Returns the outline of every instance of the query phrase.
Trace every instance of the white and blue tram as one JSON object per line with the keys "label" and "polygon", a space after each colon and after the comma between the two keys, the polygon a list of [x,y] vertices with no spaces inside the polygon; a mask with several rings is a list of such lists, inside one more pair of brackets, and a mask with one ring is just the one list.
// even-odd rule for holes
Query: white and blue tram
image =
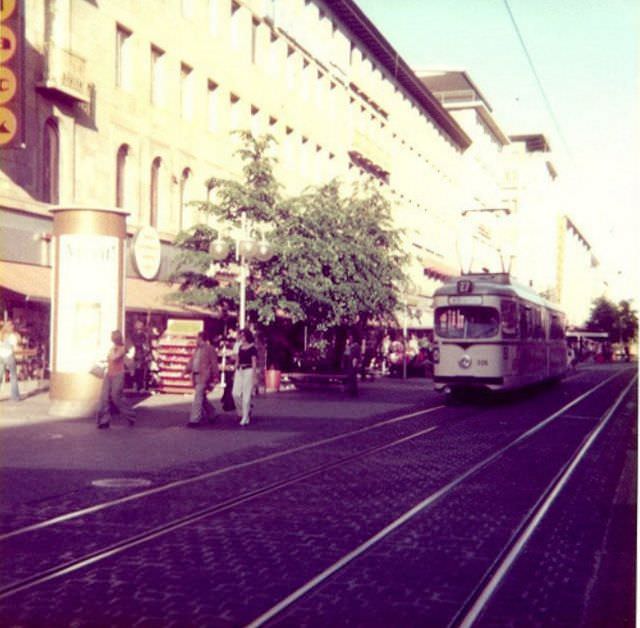
{"label": "white and blue tram", "polygon": [[437,344],[433,352],[435,389],[452,395],[467,389],[511,390],[544,381],[563,377],[568,369],[565,316],[558,308],[529,289],[514,283],[507,273],[463,275],[449,281],[434,292],[434,339]]}

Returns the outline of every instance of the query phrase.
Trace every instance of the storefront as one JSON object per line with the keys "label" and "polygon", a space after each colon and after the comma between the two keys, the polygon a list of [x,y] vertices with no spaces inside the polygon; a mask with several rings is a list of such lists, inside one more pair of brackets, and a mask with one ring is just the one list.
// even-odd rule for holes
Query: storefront
{"label": "storefront", "polygon": [[[3,321],[12,320],[21,339],[17,352],[19,381],[48,379],[50,336],[51,297],[52,267],[4,261],[0,261],[0,315]],[[205,331],[212,336],[224,334],[225,320],[213,317],[209,311],[199,308],[189,308],[171,302],[171,295],[177,291],[177,285],[159,281],[151,281],[135,277],[127,277],[125,284],[125,335],[130,335],[139,319],[148,331],[158,338],[164,333],[169,319],[202,320]]]}

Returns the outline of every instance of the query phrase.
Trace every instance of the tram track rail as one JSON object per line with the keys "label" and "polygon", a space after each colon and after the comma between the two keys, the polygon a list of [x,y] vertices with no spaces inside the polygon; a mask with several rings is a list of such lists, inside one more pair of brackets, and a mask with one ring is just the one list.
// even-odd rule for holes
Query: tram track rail
{"label": "tram track rail", "polygon": [[[439,426],[433,425],[379,446],[369,448],[266,485],[189,514],[122,540],[109,546],[39,572],[0,588],[0,599],[4,599],[55,579],[63,577],[144,544],[161,538],[172,532],[296,484],[301,483],[312,477],[390,449],[433,432]],[[355,559],[413,517],[509,450],[519,444],[620,375],[616,373],[583,393],[500,449],[471,467],[452,481],[435,491],[409,511],[338,562],[334,568],[328,570],[299,590],[274,607],[275,611],[257,618],[251,625],[261,625],[266,622]],[[42,530],[146,497],[164,493],[172,489],[212,478],[230,471],[245,468],[263,462],[281,458],[291,454],[328,444],[375,429],[435,412],[445,406],[437,406],[423,410],[395,417],[355,430],[234,465],[135,493],[14,530],[0,536],[0,541],[8,541],[22,535]]]}
{"label": "tram track rail", "polygon": [[[431,506],[452,492],[466,481],[473,477],[548,425],[617,377],[615,374],[579,396],[519,436],[508,444],[469,468],[450,482],[433,492],[375,534],[257,617],[247,624],[245,628],[256,628],[270,624],[290,607],[344,569]],[[463,605],[450,626],[462,625],[468,628],[488,601],[499,583],[513,563],[568,478],[607,423],[637,380],[637,375],[624,389],[585,438],[583,446],[566,462],[520,525],[510,541]]]}
{"label": "tram track rail", "polygon": [[497,557],[449,625],[451,627],[470,628],[478,618],[536,531],[542,521],[579,465],[629,393],[638,380],[636,375],[618,396],[613,403],[599,419],[593,429],[589,431],[578,448],[559,470],[524,518],[502,551]]}
{"label": "tram track rail", "polygon": [[40,530],[100,512],[125,504],[211,479],[229,473],[287,457],[305,451],[330,444],[366,433],[372,430],[423,416],[445,408],[445,404],[431,407],[375,422],[371,425],[293,447],[288,449],[192,476],[131,493],[124,496],[72,511],[31,524],[0,533],[0,543],[15,537]]}
{"label": "tram track rail", "polygon": [[[86,507],[80,508],[30,524],[21,526],[4,532],[0,532],[0,543],[17,536],[44,529],[116,507],[125,504],[218,477],[231,472],[238,471],[291,456],[302,452],[321,447],[363,434],[381,428],[417,418],[448,408],[447,404],[439,404],[427,408],[384,419],[363,427],[292,447],[287,449],[198,474],[139,490],[117,498],[97,503]],[[465,413],[457,420],[464,420],[469,417],[469,413]],[[568,381],[577,378],[575,374],[563,380]]]}
{"label": "tram track rail", "polygon": [[241,494],[236,497],[203,509],[131,537],[110,546],[39,573],[22,581],[0,588],[0,600],[24,590],[83,568],[127,550],[131,549],[186,526],[194,524],[205,518],[224,512],[254,499],[303,481],[311,477],[373,454],[381,452],[413,439],[423,436],[437,429],[436,425],[427,428],[380,446],[374,447],[320,466],[291,478],[266,485],[260,489]]}

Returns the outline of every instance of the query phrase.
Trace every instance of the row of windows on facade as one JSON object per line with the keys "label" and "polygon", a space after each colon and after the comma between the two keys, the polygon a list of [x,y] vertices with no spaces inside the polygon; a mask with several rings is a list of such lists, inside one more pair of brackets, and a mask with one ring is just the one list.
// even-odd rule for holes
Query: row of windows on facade
{"label": "row of windows on facade", "polygon": [[[349,111],[353,127],[358,132],[372,139],[380,152],[386,152],[385,144],[387,139],[384,134],[387,122],[362,102],[351,96],[349,100]],[[255,135],[259,135],[265,126],[264,116],[259,107],[252,105],[248,108],[235,93],[230,93],[228,102],[230,127],[234,129],[249,127]],[[191,117],[194,107],[192,81],[192,68],[182,64],[181,69],[181,99],[183,115]],[[208,95],[208,128],[213,131],[217,129],[221,113],[220,109],[219,84],[209,79],[207,83]],[[163,92],[159,87],[162,82],[157,71],[158,60],[165,53],[152,45],[151,50],[152,61],[151,100],[157,102]],[[425,161],[437,174],[446,178],[442,169],[401,138],[398,146],[409,154],[413,152],[418,160]],[[292,161],[294,150],[291,129],[287,127],[285,141],[287,161]],[[333,104],[328,110],[329,119],[336,118],[335,100],[331,100]],[[272,132],[278,121],[275,117],[269,115],[269,131]],[[300,140],[304,160],[304,146],[309,139],[300,135]],[[335,91],[335,84],[331,83],[331,90]],[[393,132],[393,139],[397,139],[397,133]],[[357,118],[354,126],[353,118]]]}
{"label": "row of windows on facade", "polygon": [[[55,204],[60,203],[60,138],[58,122],[53,118],[49,118],[46,122],[44,127],[42,159],[42,197],[44,202]],[[122,145],[117,152],[115,205],[119,208],[125,208],[127,192],[127,170],[126,166],[129,149],[128,145]],[[150,215],[150,225],[158,227],[158,215],[161,199],[159,180],[163,160],[157,156],[152,162],[150,173],[150,197],[149,201]],[[182,206],[186,203],[189,183],[192,177],[190,168],[184,168],[180,182],[180,205]]]}
{"label": "row of windows on facade", "polygon": [[[53,117],[45,123],[43,147],[42,194],[43,201],[54,204],[59,202],[59,179],[60,143],[58,122]],[[163,193],[161,183],[163,160],[158,156],[153,159],[150,171],[149,220],[153,226],[158,227],[160,210],[167,206]],[[131,180],[127,165],[131,150],[128,144],[122,144],[117,152],[116,163],[116,183],[115,202],[118,207],[130,207],[127,181]],[[181,211],[179,226],[189,225],[190,208],[184,209],[190,197],[190,190],[193,177],[191,169],[187,167],[183,169],[180,177],[179,204]],[[316,169],[316,183],[322,183],[339,174],[336,170],[335,156],[330,152],[324,168]],[[389,179],[350,161],[348,175],[352,178],[367,177],[372,176],[377,177],[380,184],[389,183]],[[408,197],[393,187],[388,190],[394,199],[404,205],[420,208],[421,200]],[[296,159],[293,151],[287,153],[285,149],[285,161],[292,165],[299,164],[302,175],[306,169],[307,159]],[[303,138],[303,145],[309,149],[305,154],[309,156],[313,145]],[[316,145],[315,150],[316,156],[320,156],[322,148]],[[203,190],[208,198],[211,190]],[[324,152],[325,160],[328,155]]]}
{"label": "row of windows on facade", "polygon": [[[43,143],[43,162],[42,179],[43,201],[54,204],[59,202],[59,184],[60,140],[58,123],[53,117],[45,123]],[[159,227],[159,217],[160,209],[166,207],[167,203],[163,197],[161,181],[164,165],[163,159],[158,156],[152,160],[150,170],[149,223],[155,227]],[[121,208],[130,208],[129,199],[129,185],[131,174],[127,168],[131,150],[130,145],[122,144],[117,151],[116,164],[115,206]],[[193,214],[188,203],[192,200],[191,191],[193,179],[193,171],[187,167],[182,170],[179,182],[179,206],[181,210],[178,227],[182,228],[188,226],[193,218]],[[351,162],[350,167],[359,175],[365,176],[367,173],[361,168],[357,168]],[[211,198],[211,188],[205,190],[207,199]],[[337,173],[331,172],[326,175],[326,181]],[[316,154],[320,151],[322,147],[316,146]],[[334,155],[329,153],[329,159],[333,161]],[[307,162],[303,159],[302,164]]]}
{"label": "row of windows on facade", "polygon": [[[319,67],[312,65],[306,57],[295,55],[295,48],[287,43],[286,52],[286,86],[293,92],[299,74],[301,79],[298,91],[303,100],[309,100],[312,83],[315,77],[315,99],[319,109],[322,108],[327,90],[324,82],[329,82],[327,114],[331,120],[336,114],[337,102],[340,97],[336,82],[329,77],[325,80],[325,74]],[[116,42],[116,84],[125,89],[131,89],[133,81],[133,52],[131,47],[132,31],[118,24]],[[166,52],[159,47],[152,44],[150,48],[150,103],[160,106],[164,105],[165,62]],[[369,129],[385,128],[388,114],[367,96],[357,100],[351,95],[350,100],[350,115],[359,114],[358,126],[368,125]],[[180,107],[182,116],[186,119],[192,119],[194,111],[194,70],[189,64],[180,63]],[[216,131],[221,110],[218,83],[208,78],[207,83],[208,104],[207,108],[208,128]],[[244,125],[243,115],[247,110],[237,95],[230,93],[229,98],[231,128],[238,128]],[[257,58],[255,31],[259,24],[259,20],[252,18],[251,59],[255,62]],[[272,45],[267,71],[275,72],[277,67],[277,59]],[[416,107],[403,94],[402,102],[413,114],[419,115]],[[370,70],[384,83],[383,77],[372,62]],[[431,131],[437,132],[435,125],[425,116]],[[272,33],[271,42],[278,38]],[[353,57],[354,44],[350,57]]]}
{"label": "row of windows on facade", "polygon": [[[347,64],[364,70],[369,76],[375,93],[379,93],[379,88],[385,81],[383,73],[369,56],[339,28],[336,22],[311,0],[298,1],[292,0],[284,0],[278,3],[272,0],[272,9],[268,16],[270,21],[277,24],[286,31],[292,30],[293,40],[302,41],[307,51],[313,49],[324,61],[332,62],[340,68]],[[208,24],[208,30],[211,35],[220,34],[220,27],[228,23],[231,45],[242,53],[242,49],[254,64],[261,56],[259,48],[260,39],[258,32],[263,22],[262,18],[253,14],[250,10],[245,11],[241,3],[234,0],[202,0],[207,6],[206,19],[199,20],[204,17],[200,1],[192,0],[180,0],[182,17],[198,24]],[[280,38],[277,32],[269,25],[269,44],[276,44]],[[270,66],[275,66],[275,46],[271,46],[268,57]],[[292,56],[293,48],[289,46],[287,56]],[[250,30],[243,28],[243,24],[250,25]]]}
{"label": "row of windows on facade", "polygon": [[[321,70],[313,68],[307,60],[303,58],[300,68],[301,83],[298,91],[303,101],[310,101],[312,90],[315,94],[315,102],[318,110],[325,110],[329,119],[335,119],[340,96],[336,81],[325,81],[325,75]],[[132,33],[119,26],[117,30],[116,85],[125,90],[132,90],[134,85],[133,72],[135,65],[129,43]],[[150,80],[149,99],[151,104],[158,106],[166,106],[166,84],[167,76],[164,50],[152,44],[150,44]],[[193,120],[195,108],[195,95],[194,72],[193,67],[181,62],[179,79],[180,111],[183,118],[187,120]],[[206,111],[208,128],[213,131],[218,129],[220,117],[223,116],[221,91],[217,82],[208,78],[206,84],[207,104]],[[366,124],[373,128],[385,129],[386,122],[375,110],[363,101],[358,104],[352,96],[350,102],[350,115],[359,114],[361,119],[360,125]],[[235,129],[243,125],[250,109],[235,93],[229,93],[228,102],[230,126]],[[286,79],[286,87],[292,92],[296,86],[296,75],[295,66],[289,64]],[[259,108],[252,104],[250,108],[252,124],[258,118]],[[291,58],[293,49],[290,45],[288,49]]]}
{"label": "row of windows on facade", "polygon": [[[390,76],[386,75],[367,52],[361,49],[351,38],[324,10],[311,0],[283,0],[279,2],[266,0],[264,15],[257,15],[237,0],[180,0],[181,16],[189,21],[188,27],[190,33],[206,29],[211,36],[217,37],[227,34],[220,31],[228,27],[231,45],[236,53],[273,72],[279,69],[279,54],[286,59],[292,89],[298,69],[309,68],[309,73],[317,72],[319,76],[331,83],[335,82],[325,68],[332,66],[340,68],[342,75],[350,74],[350,78],[363,86],[368,94],[384,95],[387,101],[393,93],[402,108],[402,118],[408,111],[429,118]],[[45,15],[52,40],[47,43],[62,49],[69,49],[72,40],[69,2],[46,2],[47,10]],[[133,31],[122,24],[117,24],[116,79],[120,87],[131,87],[133,72]],[[160,74],[165,54],[161,47],[152,45],[152,66]],[[169,15],[166,2],[159,10]],[[140,19],[147,21],[147,15],[140,12]],[[182,67],[189,73],[190,66],[185,63]],[[385,117],[385,112],[376,105],[376,109]],[[129,12],[129,20],[137,19]],[[52,22],[57,15],[55,29]]]}

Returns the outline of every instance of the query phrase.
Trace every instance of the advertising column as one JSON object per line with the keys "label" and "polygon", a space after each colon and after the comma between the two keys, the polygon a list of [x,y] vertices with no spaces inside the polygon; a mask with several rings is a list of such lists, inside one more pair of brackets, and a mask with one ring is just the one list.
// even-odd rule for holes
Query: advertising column
{"label": "advertising column", "polygon": [[53,274],[51,324],[51,347],[50,414],[55,416],[76,417],[90,416],[95,412],[100,394],[102,381],[89,373],[96,361],[105,359],[111,345],[110,337],[113,330],[124,331],[124,286],[126,238],[126,212],[114,209],[74,208],[57,208],[53,210]]}

